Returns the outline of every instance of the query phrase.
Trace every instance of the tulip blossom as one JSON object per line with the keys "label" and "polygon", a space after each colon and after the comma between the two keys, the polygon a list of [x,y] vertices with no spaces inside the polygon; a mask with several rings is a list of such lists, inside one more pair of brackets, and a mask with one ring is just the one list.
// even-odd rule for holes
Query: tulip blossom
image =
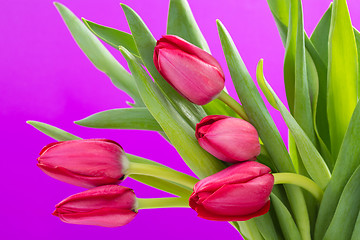
{"label": "tulip blossom", "polygon": [[89,188],[102,185],[117,184],[121,182],[124,177],[124,173],[128,166],[128,161],[122,148],[119,144],[113,141],[104,139],[88,139],[86,140],[77,140],[58,142],[47,145],[42,150],[38,159],[38,165],[40,169],[50,176],[58,180],[78,186]]}
{"label": "tulip blossom", "polygon": [[228,162],[235,163],[240,161],[255,160],[256,156],[260,154],[260,146],[258,134],[255,128],[248,122],[238,118],[219,115],[211,115],[202,119],[196,126],[196,137],[201,147],[205,149],[205,150],[221,160]]}
{"label": "tulip blossom", "polygon": [[155,67],[168,83],[174,87],[179,93],[190,101],[196,104],[201,105],[207,104],[218,96],[224,87],[225,77],[220,65],[214,57],[205,51],[179,37],[171,35],[167,35],[158,40],[157,42],[153,56]]}
{"label": "tulip blossom", "polygon": [[274,177],[270,173],[270,169],[266,166],[254,161],[248,161],[233,165],[215,174],[201,180],[194,186],[194,191],[191,196],[189,202],[190,207],[197,212],[199,217],[210,220],[227,221],[244,221],[264,214],[268,212],[270,207],[270,194],[272,190],[274,182]]}
{"label": "tulip blossom", "polygon": [[72,224],[91,225],[95,225],[105,227],[117,227],[122,226],[130,222],[137,214],[136,207],[136,198],[133,190],[122,186],[112,185],[105,185],[88,190],[71,196],[56,205],[56,209],[53,214],[54,215],[59,217],[61,221]]}

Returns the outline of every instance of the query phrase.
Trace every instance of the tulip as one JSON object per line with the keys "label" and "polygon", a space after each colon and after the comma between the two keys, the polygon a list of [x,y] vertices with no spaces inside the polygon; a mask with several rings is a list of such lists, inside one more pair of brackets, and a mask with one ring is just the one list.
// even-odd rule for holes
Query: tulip
{"label": "tulip", "polygon": [[202,119],[196,126],[196,137],[201,147],[219,159],[228,162],[235,163],[240,161],[255,160],[256,156],[260,154],[260,145],[257,130],[249,123],[241,119],[219,115],[211,115]]}
{"label": "tulip", "polygon": [[225,77],[220,65],[215,58],[208,53],[192,44],[179,37],[171,35],[166,35],[157,41],[153,58],[155,67],[168,83],[174,87],[179,93],[190,101],[196,104],[201,105],[207,104],[218,96],[224,87]]}
{"label": "tulip", "polygon": [[91,225],[95,225],[105,227],[117,227],[125,225],[131,221],[137,215],[136,206],[136,198],[133,190],[122,186],[112,185],[105,185],[88,190],[71,196],[56,205],[56,209],[53,214],[54,215],[59,217],[61,221],[72,224]]}
{"label": "tulip", "polygon": [[117,184],[121,182],[127,169],[128,161],[122,148],[119,144],[113,141],[104,139],[88,139],[86,140],[77,140],[58,142],[47,145],[42,150],[38,159],[38,165],[40,169],[50,176],[58,180],[78,186],[89,188],[102,185]]}
{"label": "tulip", "polygon": [[270,169],[266,166],[254,161],[248,161],[233,165],[215,174],[201,180],[194,186],[194,191],[191,196],[189,202],[190,207],[196,211],[199,217],[210,220],[225,221],[245,221],[255,217],[260,216],[268,212],[270,207],[270,201],[269,197],[274,183],[274,177],[270,173]]}

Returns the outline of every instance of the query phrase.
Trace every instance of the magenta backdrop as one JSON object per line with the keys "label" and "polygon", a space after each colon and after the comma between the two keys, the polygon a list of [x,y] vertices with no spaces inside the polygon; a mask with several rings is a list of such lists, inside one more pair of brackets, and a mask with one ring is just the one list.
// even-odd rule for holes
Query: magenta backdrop
{"label": "magenta backdrop", "polygon": [[[1,56],[1,74],[0,103],[2,168],[0,226],[0,239],[24,239],[51,240],[64,239],[70,240],[81,239],[125,239],[130,236],[137,239],[238,239],[238,233],[226,222],[211,222],[196,217],[196,213],[190,209],[141,210],[133,222],[124,227],[112,229],[65,224],[51,214],[55,204],[70,195],[84,190],[52,179],[36,168],[36,159],[41,148],[52,140],[25,123],[26,120],[37,120],[52,124],[85,138],[104,137],[118,141],[127,152],[152,159],[184,172],[191,173],[174,149],[155,133],[142,131],[118,130],[100,130],[84,128],[71,123],[99,111],[114,108],[126,107],[125,102],[129,98],[113,86],[105,75],[97,71],[76,45],[51,1],[39,0],[29,1],[20,0],[16,1],[2,1],[0,19],[2,32],[0,48]],[[282,72],[284,50],[274,22],[265,0],[225,0],[221,1],[189,0],[190,5],[201,29],[209,44],[213,54],[221,63],[226,73],[228,91],[235,97],[217,33],[215,19],[220,18],[230,32],[250,72],[254,77],[255,67],[259,58],[264,58],[266,77],[282,99],[285,100]],[[94,0],[63,0],[62,3],[69,7],[78,16],[109,26],[128,31],[126,20],[117,0],[100,1]],[[127,4],[139,13],[157,38],[165,34],[168,0],[149,1],[145,0],[123,0]],[[323,13],[327,8],[331,0],[304,0],[305,29],[310,34]],[[127,179],[124,184],[133,188],[139,197],[159,197],[168,195]],[[360,2],[356,0],[349,1],[354,27],[360,27]],[[284,139],[286,138],[286,128],[278,113],[271,111]],[[110,50],[124,65],[124,61],[118,52]]]}

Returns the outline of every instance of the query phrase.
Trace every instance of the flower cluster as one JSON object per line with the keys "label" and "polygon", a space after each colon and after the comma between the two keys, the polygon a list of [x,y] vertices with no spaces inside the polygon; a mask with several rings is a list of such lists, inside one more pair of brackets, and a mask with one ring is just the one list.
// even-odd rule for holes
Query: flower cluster
{"label": "flower cluster", "polygon": [[[229,167],[215,174],[198,181],[193,187],[193,192],[190,197],[189,202],[190,207],[196,211],[199,217],[211,220],[226,221],[242,221],[268,213],[270,206],[270,201],[269,197],[275,180],[268,167],[255,161],[260,152],[259,137],[255,128],[248,122],[243,119],[220,115],[211,115],[202,119],[196,126],[195,135],[201,147],[220,160],[233,164]],[[42,150],[38,159],[38,165],[42,171],[55,179],[81,187],[90,188],[89,190],[70,196],[58,204],[53,214],[66,223],[95,225],[109,227],[123,226],[128,223],[136,216],[139,206],[138,201],[132,189],[117,185],[130,173],[134,171],[121,146],[116,142],[105,139],[87,139],[58,142],[47,145]],[[224,87],[224,74],[218,62],[208,53],[178,37],[169,35],[162,38],[157,42],[154,53],[154,64],[163,77],[182,95],[195,104],[205,104],[216,98]]]}

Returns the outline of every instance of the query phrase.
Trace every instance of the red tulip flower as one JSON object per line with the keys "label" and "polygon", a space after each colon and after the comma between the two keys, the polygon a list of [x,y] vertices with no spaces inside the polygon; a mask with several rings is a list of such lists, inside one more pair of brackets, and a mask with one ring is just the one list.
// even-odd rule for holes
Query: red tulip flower
{"label": "red tulip flower", "polygon": [[42,150],[38,159],[38,165],[40,169],[50,176],[58,180],[78,186],[89,188],[102,185],[117,184],[121,182],[128,165],[128,161],[122,148],[119,144],[113,141],[104,139],[88,139],[86,140],[77,140],[58,142],[47,145]]}
{"label": "red tulip flower", "polygon": [[135,209],[136,202],[136,198],[133,190],[122,186],[112,185],[107,185],[94,188],[71,196],[56,205],[56,209],[53,214],[54,215],[59,217],[61,221],[72,224],[91,225],[95,225],[105,227],[117,227],[122,226],[128,223],[136,216],[137,212]]}
{"label": "red tulip flower", "polygon": [[158,40],[157,42],[153,56],[155,67],[168,83],[172,85],[179,93],[190,101],[196,104],[201,105],[207,104],[218,96],[224,87],[225,77],[220,65],[214,57],[205,51],[179,37],[171,35],[167,35]]}
{"label": "red tulip flower", "polygon": [[255,160],[256,156],[260,154],[260,146],[258,134],[255,128],[248,122],[242,119],[219,115],[211,115],[202,119],[196,126],[196,137],[201,147],[219,159],[228,162],[235,163],[240,161]]}
{"label": "red tulip flower", "polygon": [[189,205],[197,212],[199,217],[210,220],[225,221],[244,221],[264,214],[268,212],[270,207],[270,194],[272,190],[274,182],[274,178],[267,166],[254,161],[248,161],[233,165],[215,174],[201,180],[194,186],[194,191],[189,200]]}

